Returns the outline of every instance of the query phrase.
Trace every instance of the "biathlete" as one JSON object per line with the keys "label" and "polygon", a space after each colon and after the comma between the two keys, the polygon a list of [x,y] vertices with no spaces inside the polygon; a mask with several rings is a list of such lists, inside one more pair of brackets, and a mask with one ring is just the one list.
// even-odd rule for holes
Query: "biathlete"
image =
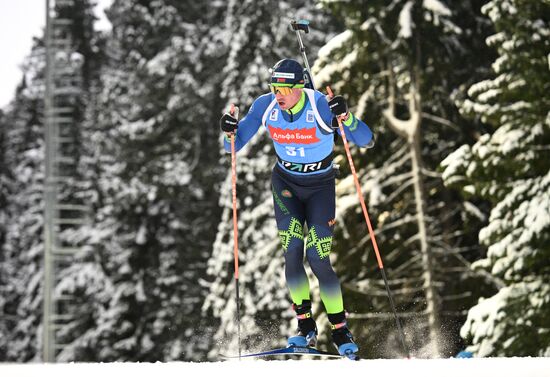
{"label": "biathlete", "polygon": [[[360,147],[373,147],[373,135],[369,127],[350,112],[343,97],[336,96],[329,100],[321,92],[306,88],[304,84],[304,69],[296,60],[282,59],[271,69],[271,92],[258,97],[253,103],[247,115],[240,121],[230,114],[224,114],[220,121],[220,127],[226,134],[224,146],[227,151],[231,151],[230,136],[235,135],[235,150],[239,150],[254,136],[261,126],[265,127],[273,142],[277,159],[272,171],[272,190],[276,220],[285,260],[285,277],[298,321],[297,334],[288,339],[288,344],[301,347],[315,346],[318,333],[316,323],[312,316],[309,281],[304,268],[304,242],[306,258],[319,283],[321,298],[331,324],[333,342],[341,355],[356,353],[358,348],[347,325],[340,283],[329,259],[335,221],[335,168],[333,164],[334,132],[339,132],[336,116],[342,116],[346,138]],[[308,230],[306,239],[304,232],[306,225]]]}

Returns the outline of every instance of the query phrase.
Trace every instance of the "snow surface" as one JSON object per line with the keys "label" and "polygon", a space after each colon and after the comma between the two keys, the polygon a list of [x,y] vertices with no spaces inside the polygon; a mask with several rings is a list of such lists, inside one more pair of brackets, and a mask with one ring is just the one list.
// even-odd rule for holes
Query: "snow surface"
{"label": "snow surface", "polygon": [[205,376],[217,373],[223,377],[236,376],[275,376],[279,377],[293,375],[298,371],[315,376],[354,376],[358,373],[374,377],[475,377],[479,376],[486,377],[494,376],[503,377],[550,377],[550,358],[474,358],[472,359],[426,359],[396,360],[384,359],[355,361],[345,360],[294,360],[278,361],[248,360],[220,362],[205,362],[199,363],[181,362],[159,363],[103,363],[51,364],[0,364],[0,377],[46,377],[50,376],[61,377],[97,377],[122,376],[141,377],[160,376],[165,377],[176,376],[181,377],[198,375]]}

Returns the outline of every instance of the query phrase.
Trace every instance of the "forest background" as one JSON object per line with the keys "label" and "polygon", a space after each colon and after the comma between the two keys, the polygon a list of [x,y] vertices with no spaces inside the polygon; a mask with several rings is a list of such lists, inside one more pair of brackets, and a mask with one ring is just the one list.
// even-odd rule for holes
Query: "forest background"
{"label": "forest background", "polygon": [[[317,88],[328,85],[347,98],[353,112],[373,129],[377,143],[373,149],[351,148],[408,345],[416,357],[446,357],[466,348],[477,356],[550,356],[550,70],[550,3],[545,0],[456,1],[430,0],[358,1],[246,0],[236,1],[114,0],[106,13],[113,29],[95,31],[92,0],[58,1],[55,17],[70,19],[71,53],[54,59],[72,69],[71,108],[75,126],[68,132],[71,182],[59,192],[87,207],[85,220],[76,227],[60,227],[62,243],[77,245],[79,251],[58,265],[55,295],[70,299],[70,313],[57,328],[59,361],[124,361],[215,360],[219,352],[237,349],[229,156],[223,151],[218,119],[235,102],[245,113],[255,97],[268,91],[269,68],[281,58],[301,58],[289,21],[302,18],[311,21],[311,33],[303,35]],[[41,361],[44,260],[44,152],[45,40],[37,37],[24,65],[23,75],[12,102],[0,112],[0,361]],[[246,350],[280,346],[296,326],[283,276],[283,257],[274,220],[269,175],[276,158],[267,135],[261,131],[238,156],[238,186],[242,341]],[[399,340],[341,142],[335,147],[341,174],[337,181],[337,219],[331,259],[342,281],[351,329],[365,358],[402,357]],[[320,301],[313,301],[321,332],[320,345],[329,349],[329,327]]]}

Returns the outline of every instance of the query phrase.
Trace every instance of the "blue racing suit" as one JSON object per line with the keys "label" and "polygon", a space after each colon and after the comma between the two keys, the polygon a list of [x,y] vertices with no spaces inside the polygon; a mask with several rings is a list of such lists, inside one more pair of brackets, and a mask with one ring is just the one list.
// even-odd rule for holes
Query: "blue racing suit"
{"label": "blue racing suit", "polygon": [[[334,132],[340,132],[331,128],[333,115],[330,111],[326,97],[320,92],[305,88],[299,102],[291,110],[281,110],[275,99],[275,95],[269,93],[261,96],[254,101],[248,113],[239,123],[235,138],[235,145],[237,152],[253,137],[263,124],[274,143],[277,160],[272,173],[272,189],[276,220],[282,247],[285,253],[285,275],[291,298],[296,305],[300,305],[305,300],[310,300],[309,283],[303,264],[304,254],[304,243],[306,243],[306,258],[319,282],[321,299],[328,314],[341,313],[344,309],[340,283],[331,265],[329,257],[335,220],[335,173],[333,165]],[[372,146],[373,134],[365,123],[351,114],[344,124],[344,129],[348,140],[359,146]],[[230,151],[230,142],[226,137],[224,144],[226,151]],[[307,223],[307,240],[303,233]]]}

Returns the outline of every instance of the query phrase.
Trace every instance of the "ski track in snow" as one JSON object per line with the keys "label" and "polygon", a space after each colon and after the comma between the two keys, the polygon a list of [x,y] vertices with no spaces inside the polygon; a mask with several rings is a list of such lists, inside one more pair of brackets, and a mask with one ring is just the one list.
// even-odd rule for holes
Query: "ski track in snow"
{"label": "ski track in snow", "polygon": [[222,362],[180,362],[158,363],[80,363],[58,364],[0,364],[0,376],[5,377],[99,377],[125,377],[158,376],[167,377],[176,376],[181,377],[198,375],[205,376],[216,374],[226,376],[259,376],[264,377],[275,376],[279,377],[291,375],[301,372],[317,376],[344,376],[359,373],[366,376],[381,377],[479,377],[550,377],[550,358],[474,358],[472,359],[425,359],[395,360],[385,359],[354,361],[348,360],[284,360],[276,361],[254,360],[238,360]]}

